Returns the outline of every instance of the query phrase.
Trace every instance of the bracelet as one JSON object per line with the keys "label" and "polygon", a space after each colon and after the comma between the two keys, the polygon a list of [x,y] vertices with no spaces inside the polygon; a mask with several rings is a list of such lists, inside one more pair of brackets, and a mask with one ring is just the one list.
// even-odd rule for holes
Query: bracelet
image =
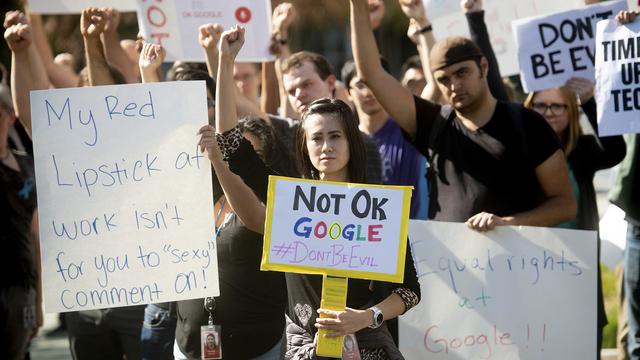
{"label": "bracelet", "polygon": [[419,33],[424,34],[424,33],[432,31],[433,29],[431,24],[430,24],[428,25],[427,25],[419,30]]}

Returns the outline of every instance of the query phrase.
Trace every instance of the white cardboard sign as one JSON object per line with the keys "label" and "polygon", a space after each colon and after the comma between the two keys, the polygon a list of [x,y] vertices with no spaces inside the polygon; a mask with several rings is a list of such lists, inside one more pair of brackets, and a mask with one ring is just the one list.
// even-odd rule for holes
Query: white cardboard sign
{"label": "white cardboard sign", "polygon": [[606,2],[592,5],[575,10],[567,11],[547,16],[541,16],[518,20],[512,23],[518,51],[518,58],[522,83],[525,92],[537,91],[564,85],[567,80],[574,76],[594,79],[595,47],[595,26],[598,21],[609,18],[613,18],[619,11],[627,9],[626,0]]}
{"label": "white cardboard sign", "polygon": [[166,61],[198,61],[203,62],[205,58],[204,52],[198,41],[198,26],[208,23],[217,23],[228,29],[237,24],[245,27],[245,43],[238,56],[238,61],[245,62],[256,62],[269,61],[273,59],[268,50],[270,42],[271,26],[271,8],[269,0],[232,0],[228,1],[208,0],[137,0],[138,9],[137,13],[140,30],[146,40],[150,42],[161,43],[167,51]]}
{"label": "white cardboard sign", "polygon": [[269,191],[263,255],[261,269],[316,274],[324,274],[352,278],[376,279],[386,281],[402,282],[404,270],[411,187],[355,184],[276,177],[269,178]]}
{"label": "white cardboard sign", "polygon": [[107,7],[111,7],[122,12],[131,12],[136,11],[136,4],[135,0],[29,0],[28,2],[30,11],[34,13],[47,14],[78,14],[82,12],[82,10],[88,7],[96,7],[100,8]]}
{"label": "white cardboard sign", "polygon": [[[503,76],[515,75],[520,72],[517,59],[517,52],[510,22],[517,19],[568,10],[583,6],[583,0],[566,0],[562,1],[552,0],[484,0],[485,20],[494,50]],[[428,15],[433,25],[434,36],[437,40],[456,35],[469,37],[469,32],[467,22],[461,9],[459,0],[423,0]]]}
{"label": "white cardboard sign", "polygon": [[420,304],[401,317],[399,326],[400,348],[406,359],[470,359],[587,359],[596,357],[596,232],[531,227],[498,227],[493,231],[482,233],[470,230],[465,224],[411,220],[409,225],[411,242],[422,295]]}
{"label": "white cardboard sign", "polygon": [[208,121],[204,82],[192,81],[77,88],[37,91],[31,92],[31,110],[33,121],[34,153],[38,196],[44,300],[46,312],[63,312],[171,301],[218,295],[217,259],[212,216],[213,208],[210,161],[197,150],[197,130]]}
{"label": "white cardboard sign", "polygon": [[598,106],[598,127],[600,136],[607,136],[631,133],[640,133],[640,71],[640,21],[622,25],[613,20],[608,20],[597,23],[596,50],[596,98]]}

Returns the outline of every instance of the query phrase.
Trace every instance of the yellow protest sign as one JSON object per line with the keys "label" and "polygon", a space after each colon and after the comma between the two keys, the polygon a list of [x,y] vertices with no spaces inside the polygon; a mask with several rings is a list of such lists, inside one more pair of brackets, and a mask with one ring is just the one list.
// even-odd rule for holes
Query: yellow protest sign
{"label": "yellow protest sign", "polygon": [[270,176],[261,269],[308,274],[323,274],[340,277],[367,279],[401,283],[404,275],[404,265],[407,241],[411,186],[389,186],[319,181]]}

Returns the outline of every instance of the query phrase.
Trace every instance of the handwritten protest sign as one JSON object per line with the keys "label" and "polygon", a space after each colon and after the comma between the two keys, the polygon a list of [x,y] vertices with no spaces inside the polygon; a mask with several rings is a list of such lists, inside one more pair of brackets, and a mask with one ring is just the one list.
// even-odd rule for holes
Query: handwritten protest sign
{"label": "handwritten protest sign", "polygon": [[[516,47],[511,26],[512,20],[568,10],[583,6],[583,0],[566,0],[562,1],[552,0],[492,0],[484,2],[485,21],[491,40],[492,45],[500,66],[501,74],[505,76],[514,75],[519,73]],[[428,15],[433,25],[433,31],[436,39],[442,39],[448,36],[456,35],[469,37],[467,21],[460,8],[460,0],[423,0]]]}
{"label": "handwritten protest sign", "polygon": [[465,224],[422,221],[410,221],[410,237],[422,294],[421,303],[401,317],[399,326],[400,348],[407,359],[585,359],[596,357],[596,257],[597,241],[595,232],[533,227],[500,227],[485,233],[469,230]]}
{"label": "handwritten protest sign", "polygon": [[135,0],[29,0],[28,3],[30,11],[34,13],[47,14],[76,14],[81,13],[84,8],[91,7],[111,7],[122,12],[129,12],[136,11],[136,4]]}
{"label": "handwritten protest sign", "polygon": [[[270,176],[261,270],[268,270],[323,275],[323,287],[320,301],[323,308],[339,311],[344,310],[347,296],[347,278],[355,278],[397,282],[403,282],[406,250],[411,187],[353,184],[324,181],[319,181]],[[343,337],[326,337],[327,329],[319,329],[316,354],[331,357],[342,357]]]}
{"label": "handwritten protest sign", "polygon": [[402,283],[404,268],[408,216],[411,187],[349,184],[276,177],[269,178],[269,191],[262,263],[260,269],[315,274],[325,274],[342,277],[372,279]]}
{"label": "handwritten protest sign", "polygon": [[161,0],[137,0],[138,8],[138,21],[143,37],[149,41],[160,43],[167,49],[167,61],[181,60],[186,61],[205,61],[205,56],[202,48],[198,42],[198,26],[208,23],[217,23],[228,29],[237,24],[245,27],[245,43],[238,56],[238,61],[245,62],[259,62],[273,59],[268,50],[270,42],[271,24],[271,12],[270,1],[265,0],[195,1]]}
{"label": "handwritten protest sign", "polygon": [[518,50],[518,58],[523,87],[526,92],[536,91],[564,85],[567,80],[574,76],[594,79],[595,47],[595,26],[598,21],[612,17],[620,11],[627,8],[626,0],[618,0],[592,5],[579,9],[550,15],[518,20],[512,23]]}
{"label": "handwritten protest sign", "polygon": [[46,312],[62,312],[170,301],[218,295],[217,258],[214,237],[210,162],[198,151],[196,134],[200,126],[207,123],[207,106],[204,82],[191,81],[35,91],[31,93],[31,104],[42,253],[42,269]]}
{"label": "handwritten protest sign", "polygon": [[604,136],[616,135],[628,133],[640,133],[640,21],[620,25],[616,20],[608,20],[597,23],[596,50],[596,96],[598,107],[598,124],[599,135]]}

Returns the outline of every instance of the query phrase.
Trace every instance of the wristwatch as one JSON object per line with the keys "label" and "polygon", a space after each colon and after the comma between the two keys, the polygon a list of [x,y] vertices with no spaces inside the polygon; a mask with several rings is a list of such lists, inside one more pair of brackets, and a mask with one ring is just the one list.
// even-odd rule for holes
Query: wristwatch
{"label": "wristwatch", "polygon": [[380,327],[384,320],[384,317],[382,311],[378,308],[374,306],[370,307],[369,310],[371,310],[373,314],[373,324],[368,327],[374,329]]}

